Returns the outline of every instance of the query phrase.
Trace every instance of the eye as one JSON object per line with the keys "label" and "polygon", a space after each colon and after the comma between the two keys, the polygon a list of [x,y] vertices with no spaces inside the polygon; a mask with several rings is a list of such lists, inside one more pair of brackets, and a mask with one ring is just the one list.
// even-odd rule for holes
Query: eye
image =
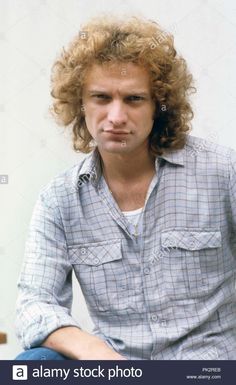
{"label": "eye", "polygon": [[144,100],[145,99],[141,96],[135,95],[131,95],[127,97],[127,100],[132,102]]}
{"label": "eye", "polygon": [[95,98],[101,100],[109,100],[110,98],[108,95],[104,94],[94,94],[96,95],[91,95]]}

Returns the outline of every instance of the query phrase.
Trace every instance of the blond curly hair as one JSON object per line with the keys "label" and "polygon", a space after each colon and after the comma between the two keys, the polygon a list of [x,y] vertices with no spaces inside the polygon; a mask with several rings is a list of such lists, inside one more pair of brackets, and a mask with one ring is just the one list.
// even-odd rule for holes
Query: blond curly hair
{"label": "blond curly hair", "polygon": [[190,121],[193,117],[193,113],[188,96],[196,90],[193,84],[193,79],[187,68],[186,62],[175,50],[173,36],[165,31],[154,21],[139,17],[120,18],[103,15],[92,19],[81,27],[81,29],[69,44],[67,48],[63,48],[62,52],[53,65],[51,77],[51,96],[55,99],[50,109],[58,124],[65,126],[72,125],[73,135],[73,150],[88,153],[93,149],[92,143],[93,139],[86,126],[82,98],[82,91],[87,72],[93,64],[100,64],[114,62],[125,63],[130,62],[141,65],[148,69],[151,81],[151,94],[156,106],[154,123],[149,138],[149,147],[151,152],[156,155],[161,155],[165,149],[175,150],[183,147],[186,140],[186,133],[191,129]]}

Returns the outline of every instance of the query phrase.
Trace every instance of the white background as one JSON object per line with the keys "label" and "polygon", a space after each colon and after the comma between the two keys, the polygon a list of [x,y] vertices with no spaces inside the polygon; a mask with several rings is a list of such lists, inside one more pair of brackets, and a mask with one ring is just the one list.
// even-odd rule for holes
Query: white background
{"label": "white background", "polygon": [[[85,0],[0,0],[0,174],[8,174],[9,184],[0,184],[0,330],[8,333],[8,345],[0,345],[0,359],[13,359],[21,349],[16,340],[14,332],[14,317],[16,294],[16,284],[23,256],[25,240],[33,206],[40,190],[53,176],[81,160],[84,155],[73,152],[69,133],[64,135],[62,128],[58,128],[48,113],[50,102],[50,70],[53,62],[61,50],[80,29],[80,23],[101,12],[109,12],[142,15],[157,21],[165,28],[174,33],[177,50],[185,57],[193,74],[198,91],[193,98],[195,117],[193,121],[193,135],[205,137],[236,149],[236,78],[235,74],[236,64],[236,2],[232,0],[116,0]],[[76,287],[76,293],[74,301],[74,314],[88,331],[91,326],[84,303]]]}

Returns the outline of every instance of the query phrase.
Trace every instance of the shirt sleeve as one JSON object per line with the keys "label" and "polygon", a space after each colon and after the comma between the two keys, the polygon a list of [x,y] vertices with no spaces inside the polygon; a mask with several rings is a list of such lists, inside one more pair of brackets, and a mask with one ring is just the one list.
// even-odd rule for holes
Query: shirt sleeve
{"label": "shirt sleeve", "polygon": [[236,151],[232,150],[230,152],[230,162],[229,181],[229,187],[230,199],[231,215],[231,219],[233,231],[235,247],[236,247]]}
{"label": "shirt sleeve", "polygon": [[42,190],[34,208],[25,248],[25,254],[23,264],[18,283],[18,287],[19,293],[16,306],[16,334],[20,341],[24,349],[41,345],[50,333],[59,328],[65,326],[79,326],[75,320],[71,317],[72,293],[72,267],[68,260],[66,240],[59,209],[55,203],[55,196],[52,200],[46,190]]}

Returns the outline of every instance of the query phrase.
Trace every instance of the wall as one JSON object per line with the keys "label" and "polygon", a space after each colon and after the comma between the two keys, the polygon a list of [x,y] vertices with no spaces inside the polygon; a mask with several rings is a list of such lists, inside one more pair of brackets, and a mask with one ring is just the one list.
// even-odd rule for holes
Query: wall
{"label": "wall", "polygon": [[[47,183],[53,176],[81,160],[83,156],[72,151],[69,131],[66,135],[61,128],[57,127],[47,111],[50,101],[49,87],[50,69],[56,55],[78,31],[81,22],[101,11],[110,11],[141,15],[157,20],[160,24],[174,33],[177,48],[187,60],[195,79],[198,92],[193,101],[195,116],[193,123],[193,134],[211,139],[236,149],[236,132],[234,128],[236,120],[236,86],[235,82],[236,54],[235,38],[236,30],[236,3],[232,0],[164,0],[128,0],[121,1],[102,0],[98,1],[58,0],[0,0],[1,13],[0,20],[0,45],[1,49],[0,72],[0,175],[8,175],[8,184],[0,184],[0,259],[1,263],[0,276],[0,330],[8,333],[8,344],[0,347],[0,359],[12,359],[21,349],[14,336],[14,311],[16,296],[16,284],[23,256],[26,234],[34,203],[41,187]],[[76,294],[74,300],[74,314],[88,331],[91,326],[85,304],[76,285]]]}

